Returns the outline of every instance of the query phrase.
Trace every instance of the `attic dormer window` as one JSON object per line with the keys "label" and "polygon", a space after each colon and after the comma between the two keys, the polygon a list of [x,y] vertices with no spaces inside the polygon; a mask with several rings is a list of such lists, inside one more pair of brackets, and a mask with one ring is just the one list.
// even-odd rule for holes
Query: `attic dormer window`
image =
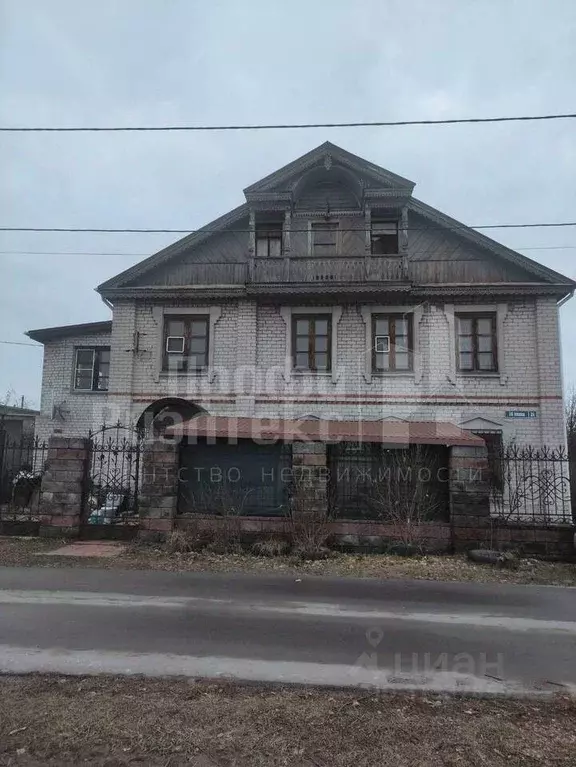
{"label": "attic dormer window", "polygon": [[389,220],[377,220],[372,220],[371,231],[371,254],[378,255],[398,254],[399,250],[398,243],[398,222]]}
{"label": "attic dormer window", "polygon": [[260,224],[256,226],[256,257],[278,257],[282,255],[282,222],[275,223],[271,222],[264,224]]}

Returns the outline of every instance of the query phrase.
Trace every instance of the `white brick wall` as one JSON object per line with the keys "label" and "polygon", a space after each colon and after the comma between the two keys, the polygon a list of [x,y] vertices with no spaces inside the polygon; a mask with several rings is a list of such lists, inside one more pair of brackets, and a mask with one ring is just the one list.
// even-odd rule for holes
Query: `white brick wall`
{"label": "white brick wall", "polygon": [[54,434],[65,436],[85,435],[91,429],[105,421],[110,422],[113,417],[109,405],[108,395],[103,392],[76,392],[73,387],[75,348],[85,346],[111,346],[111,334],[101,333],[97,334],[72,336],[46,343],[44,349],[43,372],[40,414],[36,420],[36,435],[43,440]]}
{"label": "white brick wall", "polygon": [[[554,298],[516,299],[505,304],[499,345],[503,370],[501,375],[465,376],[454,373],[455,340],[449,305],[426,305],[414,327],[421,375],[392,374],[365,380],[366,328],[359,305],[345,304],[336,328],[338,347],[337,376],[286,376],[287,326],[280,314],[280,306],[246,300],[223,303],[212,328],[213,370],[199,375],[168,376],[161,374],[162,308],[149,302],[122,302],[115,304],[111,339],[103,336],[69,338],[46,345],[41,416],[37,430],[44,436],[58,428],[65,434],[84,434],[88,427],[100,426],[103,417],[135,422],[148,404],[165,396],[178,396],[196,403],[212,414],[266,417],[296,417],[308,414],[338,418],[374,418],[393,417],[454,421],[485,418],[504,431],[505,439],[527,444],[564,444],[564,432],[557,309]],[[75,394],[71,388],[73,348],[82,344],[112,344],[110,394]],[[523,420],[505,418],[506,410],[536,410],[538,418]],[[64,401],[70,412],[64,421],[52,420],[52,406]],[[209,312],[209,304],[196,306]]]}

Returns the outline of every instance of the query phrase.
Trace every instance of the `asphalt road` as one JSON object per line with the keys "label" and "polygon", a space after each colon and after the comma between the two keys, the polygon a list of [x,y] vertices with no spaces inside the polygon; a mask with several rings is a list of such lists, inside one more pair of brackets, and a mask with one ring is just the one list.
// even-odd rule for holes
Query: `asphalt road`
{"label": "asphalt road", "polygon": [[569,588],[415,581],[391,581],[229,574],[193,574],[82,569],[0,568],[0,672],[54,671],[60,673],[103,673],[232,677],[249,680],[407,689],[452,690],[505,693],[576,691],[576,589]]}

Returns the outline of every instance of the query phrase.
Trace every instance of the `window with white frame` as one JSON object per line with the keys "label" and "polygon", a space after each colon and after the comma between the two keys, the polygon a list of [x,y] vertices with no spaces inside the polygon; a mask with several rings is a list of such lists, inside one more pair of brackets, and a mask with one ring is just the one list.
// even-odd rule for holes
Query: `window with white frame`
{"label": "window with white frame", "polygon": [[108,391],[109,383],[110,353],[110,347],[78,347],[75,353],[74,389],[78,391]]}

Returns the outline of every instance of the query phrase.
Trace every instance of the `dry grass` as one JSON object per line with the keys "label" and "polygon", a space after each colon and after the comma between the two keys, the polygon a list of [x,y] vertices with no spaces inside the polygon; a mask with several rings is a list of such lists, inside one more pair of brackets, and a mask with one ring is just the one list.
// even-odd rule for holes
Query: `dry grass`
{"label": "dry grass", "polygon": [[104,677],[33,676],[0,676],[0,765],[36,765],[129,765],[217,767],[349,767],[411,766],[437,767],[522,765],[526,767],[574,765],[576,750],[576,704],[566,697],[543,701],[465,698],[400,694],[381,695],[312,689],[258,687],[225,682]]}
{"label": "dry grass", "polygon": [[131,569],[200,572],[237,572],[378,578],[383,579],[424,579],[428,580],[494,582],[516,584],[549,584],[576,587],[576,564],[539,561],[531,559],[521,561],[519,569],[514,571],[502,570],[491,566],[474,564],[462,556],[419,556],[407,558],[385,554],[363,555],[343,554],[326,560],[303,561],[287,556],[274,557],[249,554],[217,554],[209,552],[168,552],[165,547],[129,545],[124,553],[113,559],[81,559],[37,556],[38,552],[53,550],[64,542],[39,539],[0,538],[0,565],[8,566],[91,567],[111,569]]}

